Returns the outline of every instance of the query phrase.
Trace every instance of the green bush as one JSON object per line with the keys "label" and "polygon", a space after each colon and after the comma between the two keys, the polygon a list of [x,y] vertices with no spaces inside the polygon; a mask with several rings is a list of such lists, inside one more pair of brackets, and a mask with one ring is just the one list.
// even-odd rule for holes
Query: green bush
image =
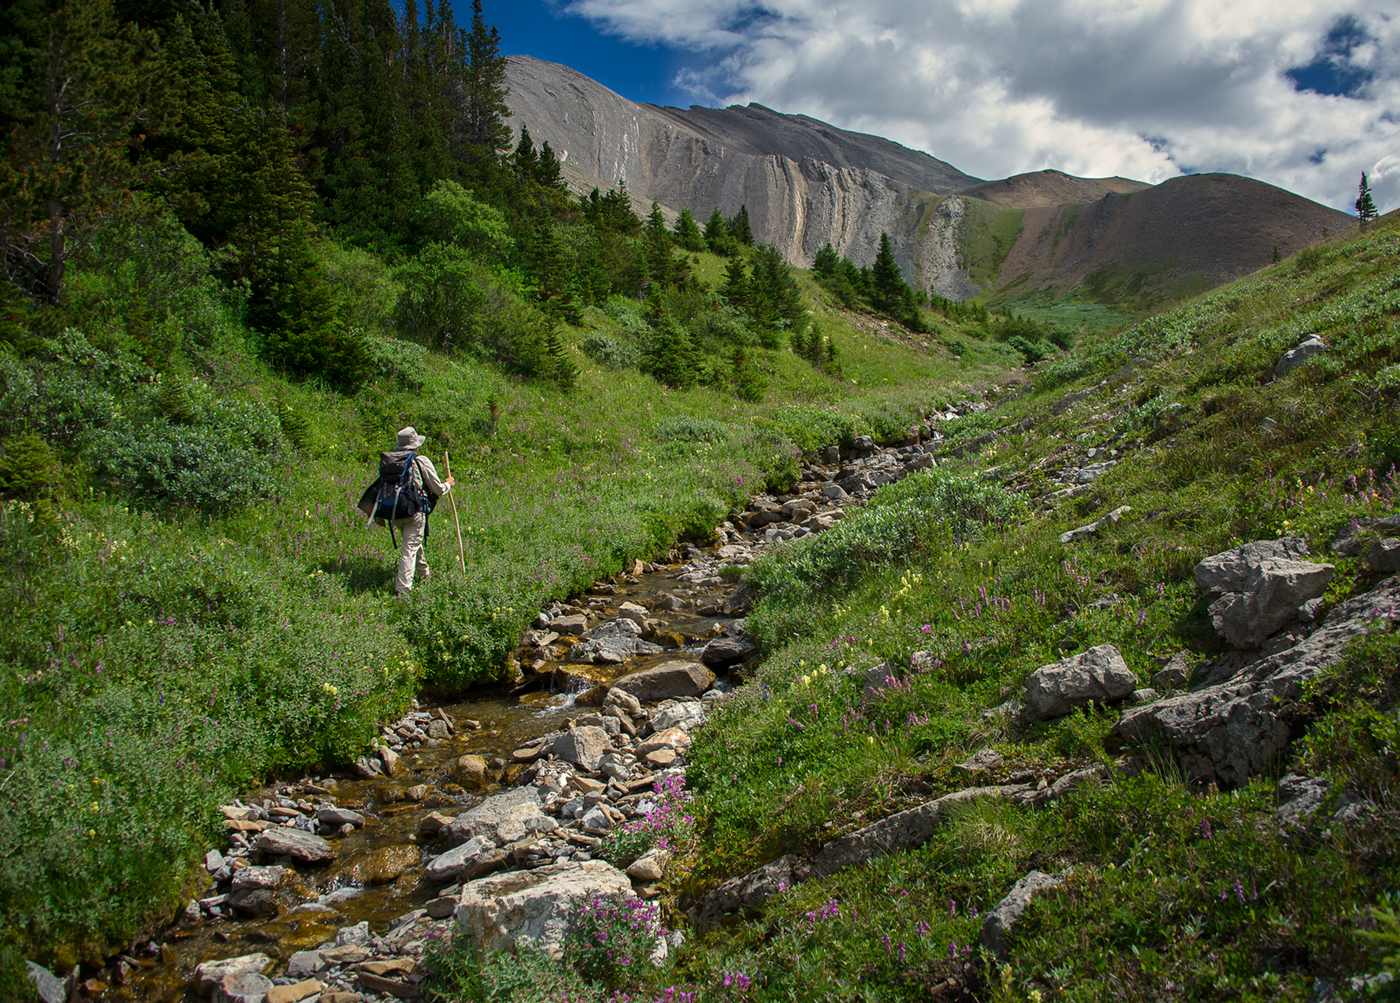
{"label": "green bush", "polygon": [[456,348],[470,352],[473,346],[469,340],[475,323],[475,315],[485,302],[489,273],[464,250],[449,244],[430,243],[398,271],[397,278],[404,288],[394,309],[394,322],[400,336],[424,346],[441,349]]}
{"label": "green bush", "polygon": [[32,501],[51,497],[60,477],[61,467],[57,458],[44,439],[31,432],[23,432],[0,441],[0,495]]}
{"label": "green bush", "polygon": [[731,435],[728,427],[711,419],[684,415],[669,416],[657,423],[653,433],[659,442],[702,442],[719,443],[727,441]]}
{"label": "green bush", "polygon": [[123,490],[147,502],[192,508],[206,513],[222,511],[274,496],[277,491],[288,446],[279,418],[263,404],[222,399],[203,387],[187,421],[176,422],[162,415],[143,422],[126,422],[96,435],[91,453],[98,472]]}
{"label": "green bush", "polygon": [[639,350],[632,344],[620,340],[602,332],[590,331],[583,339],[580,346],[584,353],[606,368],[617,370],[636,367],[641,359]]}

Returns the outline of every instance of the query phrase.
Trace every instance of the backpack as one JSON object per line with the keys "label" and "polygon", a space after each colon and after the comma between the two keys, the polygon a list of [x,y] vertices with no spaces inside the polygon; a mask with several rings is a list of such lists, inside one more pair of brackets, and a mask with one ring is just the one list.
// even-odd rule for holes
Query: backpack
{"label": "backpack", "polygon": [[367,515],[367,521],[384,520],[388,525],[392,542],[394,542],[393,522],[399,519],[410,518],[418,513],[431,514],[436,500],[423,488],[421,476],[416,474],[415,450],[396,450],[380,454],[379,476],[364,493],[357,507]]}

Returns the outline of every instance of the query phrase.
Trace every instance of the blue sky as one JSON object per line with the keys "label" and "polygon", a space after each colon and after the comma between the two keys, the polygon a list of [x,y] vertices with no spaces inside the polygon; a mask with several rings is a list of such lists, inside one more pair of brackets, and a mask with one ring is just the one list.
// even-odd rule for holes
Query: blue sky
{"label": "blue sky", "polygon": [[[754,101],[784,112],[805,114],[847,129],[884,136],[988,179],[1049,168],[1087,177],[1118,175],[1155,183],[1185,172],[1225,171],[1256,178],[1349,211],[1363,170],[1382,212],[1400,207],[1400,0],[484,0],[484,14],[501,32],[502,50],[566,64],[635,101],[716,106]],[[460,22],[470,19],[470,0],[455,0]]]}
{"label": "blue sky", "polygon": [[[495,24],[501,36],[504,55],[522,54],[567,65],[633,101],[686,106],[696,102],[692,94],[674,82],[685,71],[703,63],[703,57],[677,50],[660,43],[630,42],[598,30],[594,23],[581,16],[563,13],[559,3],[542,0],[483,0],[483,11],[486,22]],[[470,24],[471,2],[456,0],[457,19],[463,25]]]}

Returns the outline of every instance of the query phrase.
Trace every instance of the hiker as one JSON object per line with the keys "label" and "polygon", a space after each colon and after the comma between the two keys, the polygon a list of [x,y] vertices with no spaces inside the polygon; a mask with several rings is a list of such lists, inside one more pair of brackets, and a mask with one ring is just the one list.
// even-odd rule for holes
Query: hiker
{"label": "hiker", "polygon": [[401,598],[407,598],[416,574],[427,580],[432,575],[424,554],[424,545],[428,532],[428,516],[439,499],[450,491],[456,479],[441,480],[430,458],[418,453],[426,437],[418,434],[412,425],[398,431],[396,450],[381,454],[379,477],[364,494],[358,507],[377,525],[389,525],[392,541],[396,528],[402,536],[395,580],[395,592]]}

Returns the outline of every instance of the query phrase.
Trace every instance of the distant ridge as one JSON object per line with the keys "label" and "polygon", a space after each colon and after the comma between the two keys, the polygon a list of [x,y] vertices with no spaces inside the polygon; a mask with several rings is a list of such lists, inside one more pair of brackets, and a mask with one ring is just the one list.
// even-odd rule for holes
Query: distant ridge
{"label": "distant ridge", "polygon": [[807,266],[826,242],[860,265],[873,262],[882,231],[889,234],[906,281],[956,300],[982,294],[1004,299],[1043,290],[1057,296],[1079,289],[1127,310],[1140,310],[1235,278],[1270,263],[1275,250],[1285,255],[1356,224],[1352,217],[1271,185],[1232,175],[1192,175],[1153,185],[1118,177],[1089,179],[1049,169],[991,181],[969,176],[946,162],[879,137],[843,130],[806,116],[785,114],[759,105],[683,109],[631,102],[575,70],[527,56],[512,56],[507,71],[512,130],[528,127],[536,143],[548,140],[563,162],[565,179],[579,194],[625,181],[640,210],[656,201],[672,218],[688,205],[702,222],[716,204],[726,216],[746,205],[756,239],[775,245],[791,263]]}

